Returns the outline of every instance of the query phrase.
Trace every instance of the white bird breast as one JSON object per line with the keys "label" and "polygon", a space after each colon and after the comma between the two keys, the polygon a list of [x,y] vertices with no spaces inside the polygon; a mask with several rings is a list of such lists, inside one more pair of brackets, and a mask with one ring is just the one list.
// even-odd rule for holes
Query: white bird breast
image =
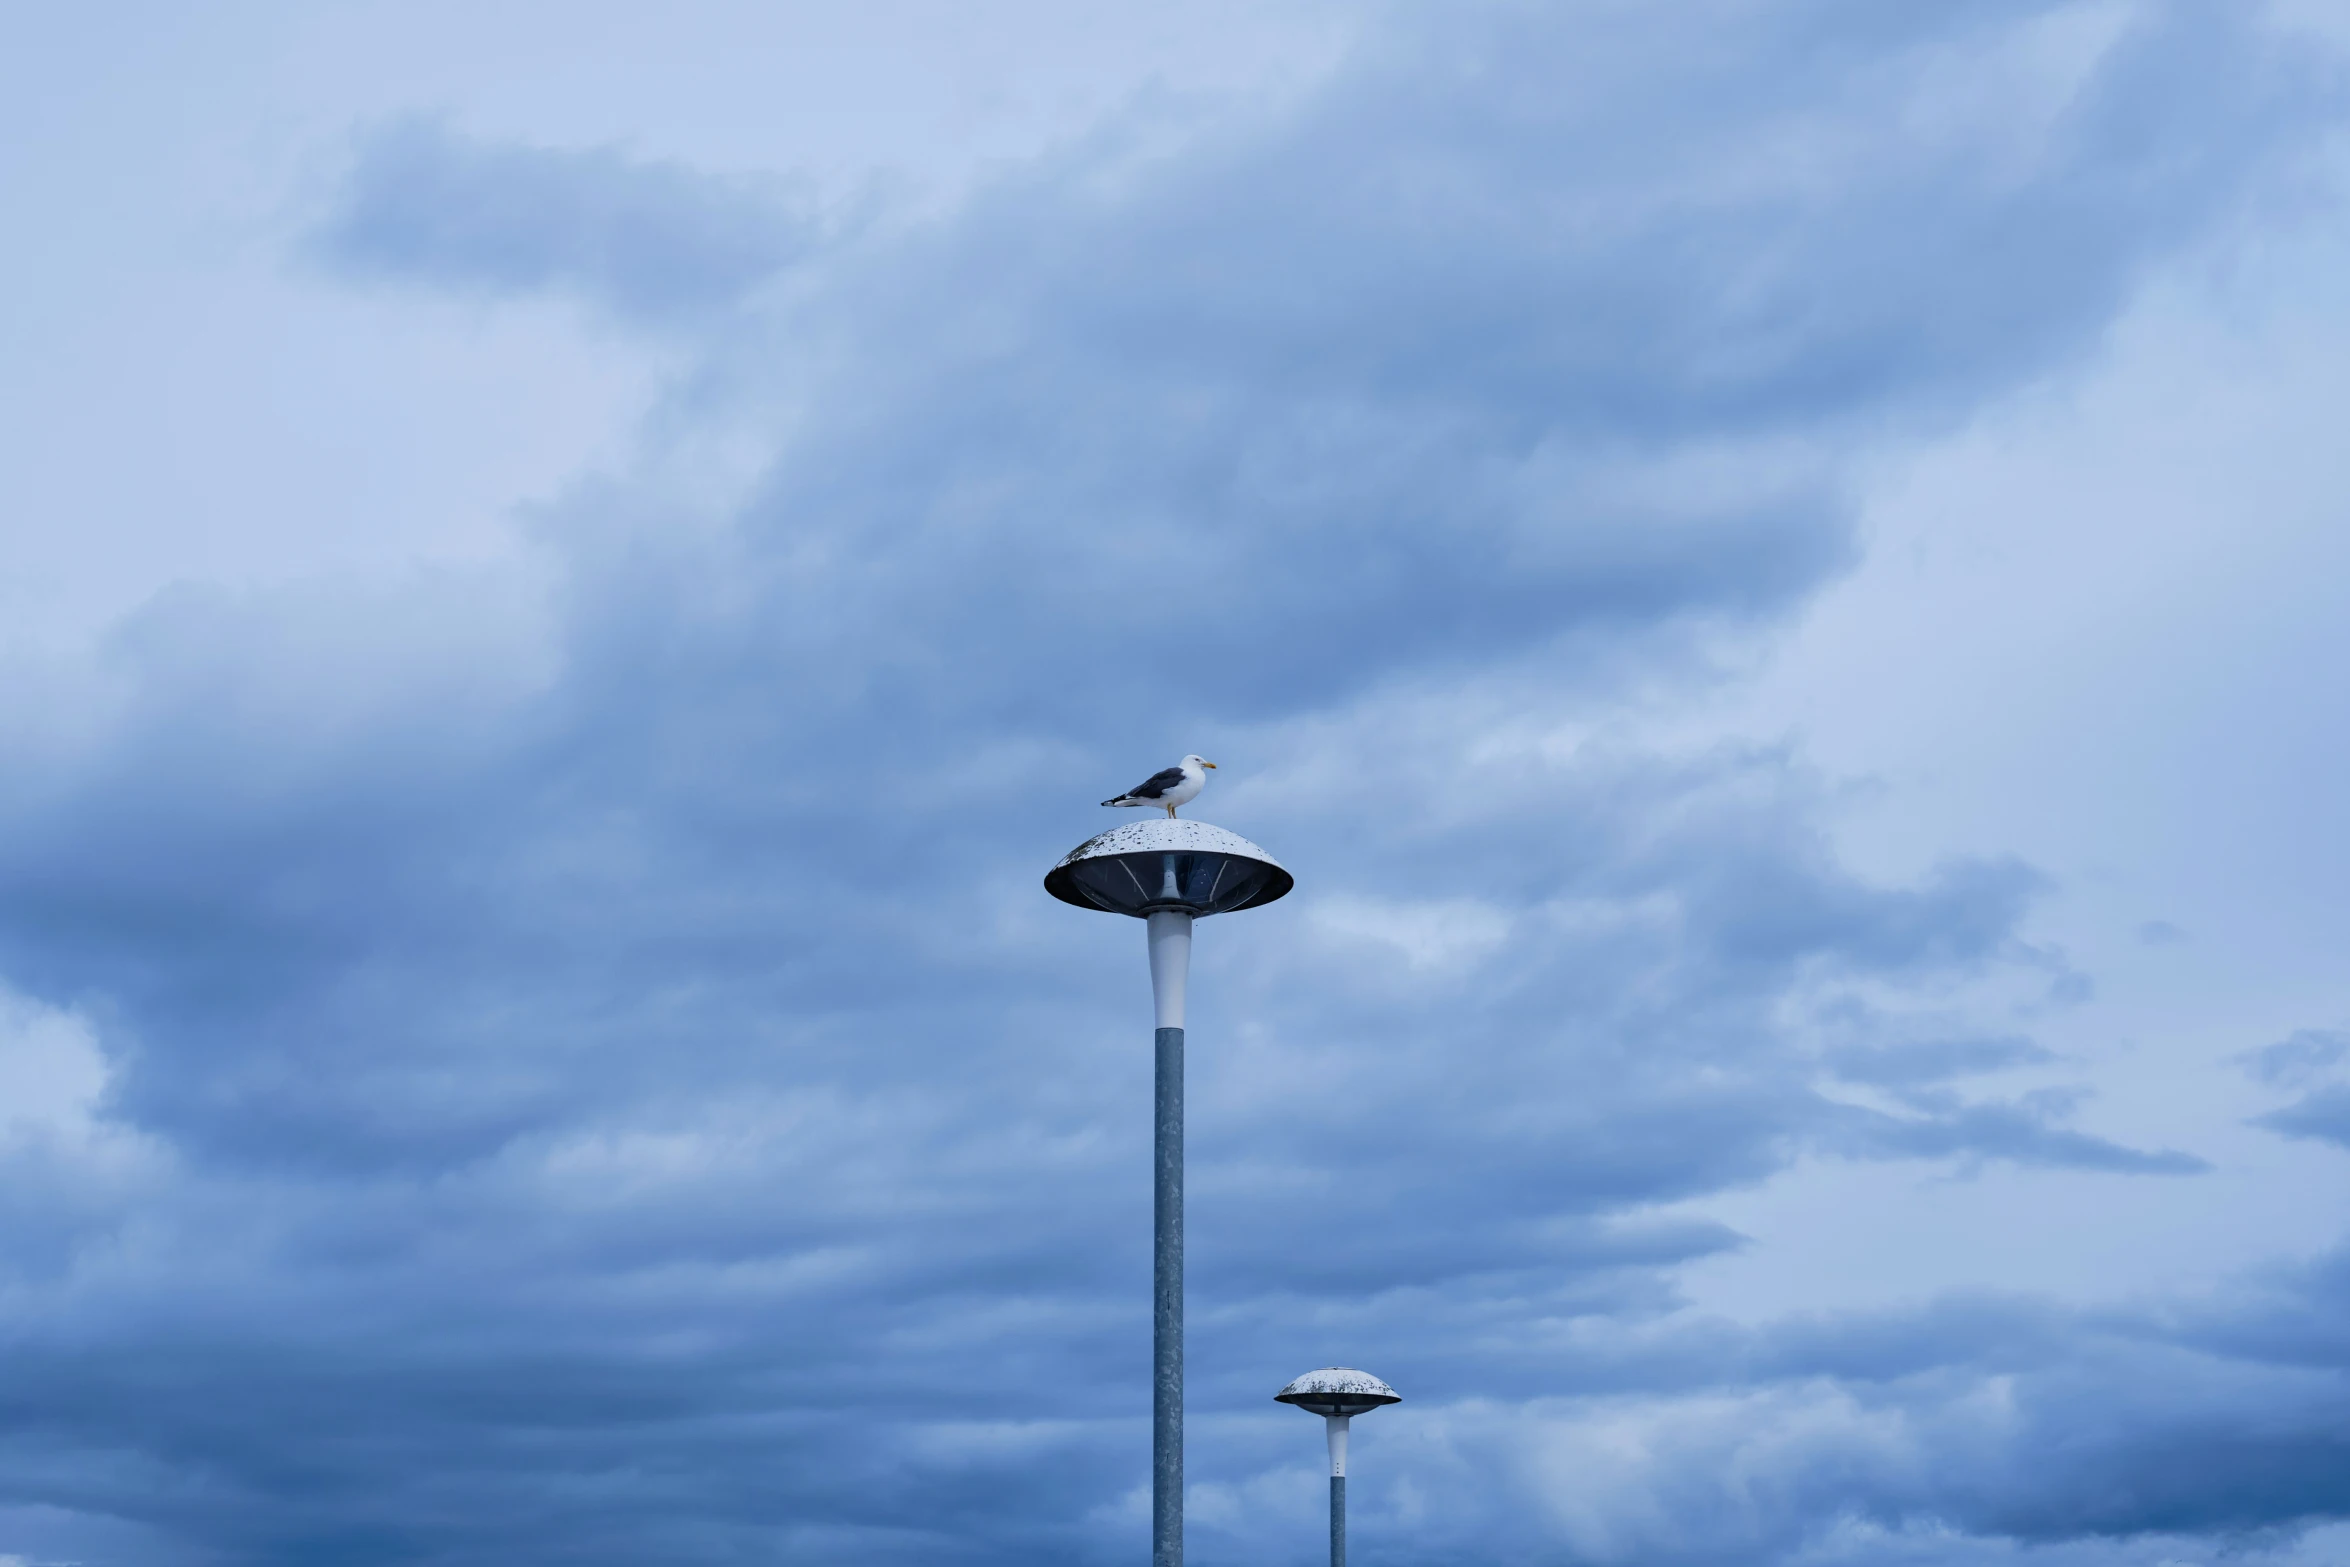
{"label": "white bird breast", "polygon": [[1188,803],[1200,794],[1206,781],[1204,770],[1194,766],[1185,766],[1183,781],[1160,797],[1164,803],[1179,806]]}

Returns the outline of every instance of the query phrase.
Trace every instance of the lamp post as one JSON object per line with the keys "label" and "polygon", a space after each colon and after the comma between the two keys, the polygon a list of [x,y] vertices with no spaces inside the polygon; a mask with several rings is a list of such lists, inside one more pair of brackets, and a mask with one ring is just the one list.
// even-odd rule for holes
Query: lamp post
{"label": "lamp post", "polygon": [[1045,878],[1045,890],[1066,903],[1145,919],[1155,1015],[1153,1414],[1153,1567],[1181,1567],[1183,1556],[1183,1127],[1185,994],[1193,924],[1196,918],[1268,904],[1292,890],[1293,877],[1258,847],[1220,828],[1196,821],[1171,818],[1126,824],[1090,839],[1063,858]]}
{"label": "lamp post", "polygon": [[1330,1556],[1332,1567],[1345,1567],[1345,1519],[1346,1469],[1348,1429],[1352,1416],[1401,1400],[1389,1385],[1368,1373],[1349,1368],[1327,1367],[1295,1379],[1274,1396],[1277,1400],[1325,1417],[1331,1469],[1330,1494]]}

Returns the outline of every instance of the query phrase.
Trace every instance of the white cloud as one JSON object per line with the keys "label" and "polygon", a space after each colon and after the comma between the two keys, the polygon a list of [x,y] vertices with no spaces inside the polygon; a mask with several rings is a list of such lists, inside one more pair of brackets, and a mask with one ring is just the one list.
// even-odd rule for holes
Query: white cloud
{"label": "white cloud", "polygon": [[89,1021],[77,1013],[51,1007],[0,988],[0,1144],[35,1139],[87,1144],[98,1131],[98,1107],[109,1082],[109,1069]]}
{"label": "white cloud", "polygon": [[1311,917],[1324,944],[1377,962],[1399,956],[1412,970],[1449,973],[1468,969],[1507,940],[1514,922],[1508,911],[1474,899],[1460,898],[1424,901],[1386,900],[1360,896],[1322,898],[1312,906]]}

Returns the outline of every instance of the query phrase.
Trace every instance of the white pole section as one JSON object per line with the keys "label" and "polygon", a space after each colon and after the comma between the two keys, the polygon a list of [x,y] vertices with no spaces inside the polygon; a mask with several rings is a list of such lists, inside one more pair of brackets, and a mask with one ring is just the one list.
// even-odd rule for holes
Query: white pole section
{"label": "white pole section", "polygon": [[1183,1028],[1185,1024],[1185,997],[1192,936],[1193,915],[1178,911],[1160,911],[1147,915],[1149,955],[1157,1028]]}
{"label": "white pole section", "polygon": [[1332,1415],[1326,1417],[1327,1436],[1331,1468],[1330,1473],[1333,1478],[1344,1478],[1346,1474],[1347,1444],[1350,1415]]}

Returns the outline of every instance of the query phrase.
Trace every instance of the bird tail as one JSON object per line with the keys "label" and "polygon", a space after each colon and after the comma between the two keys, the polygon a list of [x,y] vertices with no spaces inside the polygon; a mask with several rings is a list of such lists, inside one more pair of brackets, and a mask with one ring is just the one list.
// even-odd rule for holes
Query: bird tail
{"label": "bird tail", "polygon": [[1118,806],[1130,803],[1131,796],[1119,796],[1100,802],[1102,806]]}

